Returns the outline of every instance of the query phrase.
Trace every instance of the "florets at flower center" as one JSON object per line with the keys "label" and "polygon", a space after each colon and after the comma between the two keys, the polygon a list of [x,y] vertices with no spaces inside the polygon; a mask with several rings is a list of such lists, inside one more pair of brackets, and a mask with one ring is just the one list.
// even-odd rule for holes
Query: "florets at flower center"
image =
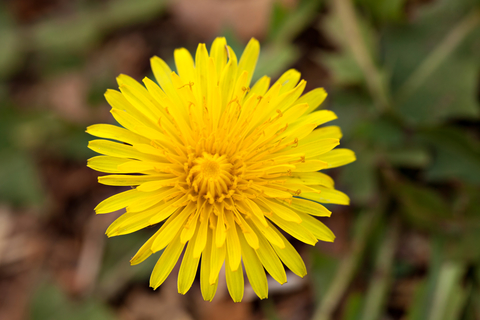
{"label": "florets at flower center", "polygon": [[191,168],[187,177],[187,183],[198,195],[208,199],[211,204],[214,201],[220,201],[228,195],[230,187],[232,186],[233,178],[231,171],[233,166],[229,161],[226,155],[219,156],[218,154],[212,155],[204,151],[201,157],[197,157],[194,161],[194,166]]}

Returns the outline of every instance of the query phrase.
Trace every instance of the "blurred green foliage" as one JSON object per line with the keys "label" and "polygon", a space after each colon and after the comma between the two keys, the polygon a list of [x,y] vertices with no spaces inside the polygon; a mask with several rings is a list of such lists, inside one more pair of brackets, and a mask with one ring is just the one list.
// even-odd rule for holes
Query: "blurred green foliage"
{"label": "blurred green foliage", "polygon": [[[420,282],[408,316],[410,320],[474,319],[479,310],[471,301],[478,301],[478,283],[466,275],[467,267],[480,268],[478,249],[480,229],[480,208],[477,203],[480,182],[477,177],[480,172],[479,126],[480,24],[480,2],[465,0],[456,1],[440,0],[418,6],[411,18],[405,14],[405,1],[356,1],[356,10],[351,2],[340,0],[334,4],[330,0],[330,13],[319,25],[339,51],[318,54],[316,60],[330,70],[334,83],[331,106],[339,115],[339,122],[345,134],[345,144],[356,151],[359,159],[341,171],[341,181],[357,205],[377,207],[380,199],[389,199],[391,204],[383,214],[387,216],[376,228],[393,232],[387,222],[400,214],[403,224],[432,236],[432,256],[427,279]],[[384,304],[368,304],[369,295],[381,296],[388,294],[395,269],[388,269],[380,281],[377,273],[372,274],[366,298],[354,292],[348,296],[343,319],[380,319]],[[332,315],[325,305],[320,305],[316,319],[329,319]],[[329,273],[330,267],[315,264],[317,273]],[[331,286],[323,296],[327,297],[336,290]],[[347,256],[342,263],[349,263]],[[339,270],[337,277],[344,277]],[[352,26],[358,33],[351,32]]]}
{"label": "blurred green foliage", "polygon": [[58,319],[73,320],[83,320],[87,319],[92,320],[112,320],[116,318],[111,310],[101,300],[93,298],[78,303],[74,302],[65,295],[63,291],[54,284],[45,280],[45,282],[38,287],[31,303],[29,319],[36,320],[54,320]]}

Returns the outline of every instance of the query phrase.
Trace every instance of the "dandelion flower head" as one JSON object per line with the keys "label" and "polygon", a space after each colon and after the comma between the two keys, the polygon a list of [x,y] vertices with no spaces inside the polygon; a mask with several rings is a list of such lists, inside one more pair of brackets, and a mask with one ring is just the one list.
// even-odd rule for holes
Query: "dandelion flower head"
{"label": "dandelion flower head", "polygon": [[241,301],[244,293],[244,269],[253,290],[262,299],[268,296],[267,273],[281,284],[287,281],[284,265],[301,278],[307,272],[302,258],[285,237],[282,232],[313,246],[318,240],[334,241],[334,234],[314,216],[330,216],[331,212],[320,203],[349,204],[348,196],[334,189],[334,181],[319,170],[340,166],[356,160],[353,151],[338,148],[341,132],[338,126],[319,126],[337,118],[333,111],[316,110],[326,97],[326,93],[321,87],[302,95],[306,84],[295,69],[288,70],[272,86],[267,75],[250,85],[260,49],[258,41],[253,39],[249,42],[239,60],[224,38],[216,38],[209,52],[204,44],[199,44],[194,58],[185,48],[175,50],[174,58],[177,71],[173,72],[163,60],[157,57],[150,59],[156,82],[148,78],[143,79],[143,85],[126,75],[118,76],[119,91],[107,90],[105,97],[112,108],[111,113],[121,127],[108,124],[98,124],[88,127],[87,133],[103,139],[91,140],[88,147],[101,155],[89,159],[88,167],[109,174],[99,177],[99,183],[114,186],[127,186],[131,188],[106,199],[94,209],[98,215],[126,208],[125,212],[109,226],[106,233],[109,237],[128,234],[153,225],[161,224],[158,230],[138,251],[131,261],[132,265],[139,264],[155,252],[163,251],[151,274],[150,285],[155,289],[163,283],[183,254],[178,276],[178,292],[184,295],[190,288],[200,267],[200,289],[205,300],[212,300],[217,288],[220,270],[224,264],[227,287],[233,301]]}

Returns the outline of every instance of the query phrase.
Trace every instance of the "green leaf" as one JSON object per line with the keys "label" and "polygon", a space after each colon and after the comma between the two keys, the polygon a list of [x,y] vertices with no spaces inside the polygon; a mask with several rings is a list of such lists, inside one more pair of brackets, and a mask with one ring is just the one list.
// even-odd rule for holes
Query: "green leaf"
{"label": "green leaf", "polygon": [[296,47],[290,44],[282,44],[278,45],[274,44],[270,44],[263,47],[260,54],[255,72],[252,81],[256,81],[256,80],[264,75],[268,75],[269,77],[276,78],[298,59],[300,52]]}
{"label": "green leaf", "polygon": [[35,205],[39,205],[43,200],[43,194],[35,165],[32,158],[26,154],[16,151],[8,150],[0,150],[0,200],[22,206]]}
{"label": "green leaf", "polygon": [[387,148],[392,148],[401,146],[404,139],[404,135],[401,128],[394,123],[385,119],[378,119],[371,122],[361,123],[358,128],[356,132],[360,137],[364,138],[372,144],[373,146]]}
{"label": "green leaf", "polygon": [[98,42],[103,35],[110,30],[120,27],[150,20],[159,14],[163,12],[166,7],[167,0],[146,0],[134,2],[126,0],[116,0],[106,4],[90,6],[77,12],[75,16],[46,20],[36,25],[32,28],[32,36],[34,45],[41,50],[56,54],[60,53],[67,54],[77,53],[89,49]]}
{"label": "green leaf", "polygon": [[391,0],[387,1],[371,0],[357,0],[356,2],[365,10],[366,10],[373,20],[381,22],[389,22],[398,21],[402,20],[405,16],[405,12],[404,7],[407,0]]}
{"label": "green leaf", "polygon": [[359,141],[358,136],[358,132],[362,126],[371,124],[375,121],[372,116],[374,108],[372,100],[363,92],[359,90],[335,89],[328,92],[329,95],[324,103],[323,108],[334,111],[337,115],[338,119],[328,124],[338,125],[341,129],[344,137],[341,139],[342,147],[350,147],[343,144],[347,141]]}
{"label": "green leaf", "polygon": [[317,10],[322,1],[320,0],[305,0],[299,2],[296,7],[292,10],[285,7],[279,2],[274,2],[268,35],[268,40],[277,44],[284,44],[291,43],[295,37],[299,34],[310,24],[317,14]]}
{"label": "green leaf", "polygon": [[435,230],[439,230],[439,223],[443,220],[451,216],[450,208],[447,202],[437,193],[431,189],[415,185],[415,184],[403,181],[395,181],[390,184],[401,205],[402,211],[408,219],[411,222],[420,227],[429,228]]}
{"label": "green leaf", "polygon": [[362,83],[363,79],[363,73],[351,53],[321,53],[316,57],[316,61],[327,66],[331,73],[335,84],[341,86],[352,85]]}
{"label": "green leaf", "polygon": [[7,26],[0,29],[0,48],[3,48],[0,51],[0,79],[3,79],[9,75],[14,71],[16,67],[20,65],[21,59],[23,55],[21,51],[21,44],[19,35],[17,34],[17,30],[12,26]]}
{"label": "green leaf", "polygon": [[278,1],[274,1],[272,7],[271,15],[270,19],[268,35],[268,39],[274,39],[279,36],[280,32],[281,34],[282,26],[288,18],[289,11],[287,7]]}
{"label": "green leaf", "polygon": [[72,301],[68,299],[65,293],[61,291],[58,287],[50,283],[43,283],[36,291],[31,302],[30,309],[30,315],[29,319],[36,320],[55,320],[59,319],[66,320],[82,320],[86,319],[93,320],[111,320],[115,319],[111,311],[98,299],[91,299],[84,301]]}
{"label": "green leaf", "polygon": [[321,300],[326,293],[331,284],[331,283],[339,265],[339,261],[338,259],[320,252],[317,248],[313,247],[310,249],[312,259],[311,272],[308,273],[312,276],[313,283],[313,287],[315,291],[315,297],[317,297],[317,300]]}
{"label": "green leaf", "polygon": [[362,306],[364,302],[364,295],[360,292],[353,292],[348,296],[345,307],[345,314],[343,318],[343,319],[348,320],[356,320],[360,319],[361,314]]}
{"label": "green leaf", "polygon": [[354,148],[350,148],[360,155],[356,161],[342,168],[339,180],[341,184],[346,186],[347,191],[353,202],[360,205],[368,203],[378,192],[378,182],[376,178],[376,171],[377,167],[375,154],[370,150],[363,149],[357,150]]}
{"label": "green leaf", "polygon": [[393,165],[398,167],[417,168],[423,168],[427,166],[431,161],[431,157],[428,151],[424,147],[416,146],[406,146],[402,148],[393,148],[386,151],[384,153],[385,158]]}
{"label": "green leaf", "polygon": [[[355,56],[350,46],[341,20],[338,14],[334,13],[326,17],[322,22],[321,28],[326,32],[328,38],[334,44],[338,51],[334,53],[321,53],[315,58],[319,63],[326,65],[332,74],[332,77],[335,84],[342,86],[357,84],[365,84],[365,76],[358,62],[358,57]],[[358,15],[357,16],[360,29],[361,41],[365,44],[368,54],[372,57],[374,61],[378,59],[378,40],[374,30],[367,20]]]}
{"label": "green leaf", "polygon": [[426,320],[430,311],[431,306],[433,302],[433,297],[437,288],[437,284],[442,262],[444,261],[444,239],[437,236],[431,240],[431,254],[428,273],[427,277],[420,280],[416,286],[414,296],[412,300],[412,304],[408,311],[407,320]]}
{"label": "green leaf", "polygon": [[439,0],[424,8],[413,22],[404,23],[386,29],[383,36],[383,40],[385,51],[385,64],[390,67],[392,89],[396,94],[397,111],[411,123],[438,123],[450,117],[461,118],[478,118],[480,111],[476,98],[478,75],[480,68],[480,61],[478,57],[478,47],[480,43],[479,30],[480,13],[477,17],[471,14],[475,12],[466,3],[472,1],[459,1]]}
{"label": "green leaf", "polygon": [[469,137],[467,133],[452,127],[445,127],[436,129],[426,130],[420,133],[420,138],[435,149],[435,155],[432,164],[426,174],[427,178],[433,181],[437,181],[447,179],[458,179],[473,183],[480,184],[480,144],[473,138]]}
{"label": "green leaf", "polygon": [[[128,25],[145,22],[153,19],[164,12],[167,7],[168,1],[166,0],[144,0],[140,1],[120,0],[115,0],[117,1],[110,2],[106,8],[100,12],[97,12],[102,28],[107,29],[113,29]],[[91,11],[96,11],[99,9],[95,8],[96,9]]]}
{"label": "green leaf", "polygon": [[437,286],[435,292],[433,302],[428,320],[442,320],[459,319],[462,305],[463,306],[466,300],[466,292],[461,285],[461,278],[465,271],[465,266],[460,263],[447,261],[442,264],[438,278]]}

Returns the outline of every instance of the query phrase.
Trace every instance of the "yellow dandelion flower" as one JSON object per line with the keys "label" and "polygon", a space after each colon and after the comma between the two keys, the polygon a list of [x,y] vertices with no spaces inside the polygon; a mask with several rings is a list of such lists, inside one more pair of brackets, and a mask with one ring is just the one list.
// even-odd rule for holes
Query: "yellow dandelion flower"
{"label": "yellow dandelion flower", "polygon": [[333,179],[318,170],[340,166],[356,160],[354,153],[347,149],[334,149],[339,143],[341,132],[337,126],[316,127],[337,118],[333,112],[325,110],[315,111],[326,97],[325,91],[319,88],[302,95],[306,82],[300,79],[300,73],[293,69],[286,72],[270,87],[270,78],[263,76],[250,88],[250,83],[260,50],[258,40],[251,39],[239,60],[224,38],[217,38],[208,52],[204,43],[199,45],[194,59],[185,48],[175,50],[174,55],[177,72],[173,72],[162,59],[153,56],[151,64],[157,83],[145,77],[142,85],[126,75],[117,77],[120,91],[107,90],[105,96],[112,108],[111,113],[122,127],[106,124],[88,126],[87,132],[102,139],[90,141],[89,148],[103,155],[90,158],[87,165],[92,169],[111,174],[99,177],[99,183],[115,186],[129,186],[133,188],[104,200],[94,209],[98,215],[126,208],[126,212],[111,224],[106,233],[109,237],[127,234],[163,222],[160,228],[138,251],[131,261],[132,265],[139,264],[155,252],[163,251],[151,275],[150,286],[158,288],[171,272],[184,251],[178,277],[178,292],[184,294],[190,289],[200,264],[200,285],[204,300],[212,300],[216,292],[220,270],[225,263],[226,283],[233,301],[242,301],[244,289],[244,268],[253,290],[262,299],[268,296],[266,270],[279,284],[287,281],[284,265],[300,277],[306,274],[304,262],[279,229],[312,246],[319,240],[334,241],[334,234],[313,216],[330,216],[331,212],[319,203],[349,204],[349,198],[343,193],[334,189]]}

